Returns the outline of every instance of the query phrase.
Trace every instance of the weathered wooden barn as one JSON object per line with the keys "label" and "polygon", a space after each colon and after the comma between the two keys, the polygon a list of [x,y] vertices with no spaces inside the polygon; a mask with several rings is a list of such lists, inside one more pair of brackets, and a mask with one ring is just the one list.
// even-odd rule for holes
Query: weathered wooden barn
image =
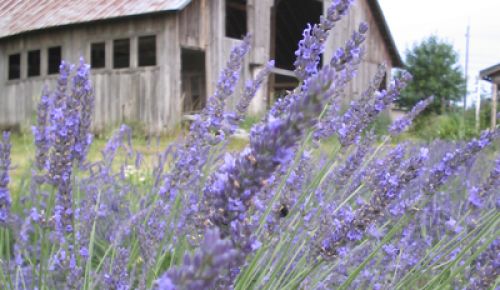
{"label": "weathered wooden barn", "polygon": [[[91,63],[96,102],[94,127],[98,130],[124,122],[141,122],[153,133],[165,132],[177,125],[184,114],[202,107],[208,95],[213,92],[218,75],[228,56],[231,48],[248,32],[253,33],[252,48],[241,73],[243,82],[256,74],[270,58],[276,59],[277,68],[273,71],[267,83],[251,105],[251,112],[262,112],[269,104],[274,93],[292,86],[295,82],[292,72],[297,43],[307,23],[316,22],[328,6],[331,0],[87,0],[83,1],[65,0],[26,0],[20,1],[0,0],[0,126],[7,127],[28,124],[32,119],[44,83],[54,89],[61,59],[76,63],[81,55]],[[342,44],[361,21],[367,21],[372,29],[366,43],[367,55],[358,77],[349,90],[354,95],[367,84],[379,63],[385,62],[389,68],[401,66],[401,60],[377,0],[358,0],[348,16],[338,24],[329,41],[325,56],[328,60],[337,47]],[[231,99],[229,106],[236,102]]]}

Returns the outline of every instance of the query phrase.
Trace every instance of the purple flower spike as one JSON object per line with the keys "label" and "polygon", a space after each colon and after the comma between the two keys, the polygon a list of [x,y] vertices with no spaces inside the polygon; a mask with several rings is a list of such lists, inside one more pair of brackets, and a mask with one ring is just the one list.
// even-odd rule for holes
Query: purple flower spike
{"label": "purple flower spike", "polygon": [[401,133],[405,130],[411,125],[413,120],[428,106],[433,102],[434,98],[434,96],[425,99],[418,102],[407,115],[402,118],[397,120],[390,126],[389,131],[392,135],[397,135]]}
{"label": "purple flower spike", "polygon": [[245,89],[243,96],[239,101],[236,107],[237,110],[238,120],[243,120],[244,117],[247,111],[251,101],[255,95],[257,91],[269,74],[270,70],[274,68],[275,62],[272,60],[267,63],[267,64],[258,74],[254,80],[250,81],[246,84]]}
{"label": "purple flower spike", "polygon": [[476,290],[483,289],[493,289],[489,287],[491,287],[494,285],[500,275],[500,239],[496,238],[484,252],[480,254],[478,258],[474,261],[473,268],[473,275],[470,285],[466,289]]}
{"label": "purple flower spike", "polygon": [[219,143],[227,137],[230,126],[225,123],[225,118],[224,111],[227,98],[231,96],[239,79],[239,74],[243,63],[244,57],[249,52],[251,36],[247,35],[243,40],[241,44],[233,48],[225,68],[221,73],[218,81],[214,95],[209,98],[206,106],[201,114],[196,116],[196,118],[190,127],[190,131],[184,144],[180,145],[175,155],[175,163],[172,170],[164,179],[163,184],[159,190],[160,196],[165,199],[170,198],[174,198],[177,192],[187,184],[193,181],[191,176],[197,176],[205,162],[211,146]]}
{"label": "purple flower spike", "polygon": [[[336,72],[327,65],[320,73],[310,79],[308,91],[301,95],[297,102],[292,105],[288,117],[284,119],[271,119],[267,122],[253,128],[250,135],[250,145],[236,158],[226,154],[225,163],[211,179],[204,191],[208,206],[205,210],[207,222],[216,225],[220,230],[223,238],[229,236],[237,248],[241,251],[242,255],[246,255],[254,251],[258,243],[253,235],[253,224],[247,215],[253,201],[254,196],[260,191],[266,182],[280,165],[286,164],[293,159],[295,154],[294,149],[297,143],[303,136],[307,129],[317,123],[317,118],[335,88],[331,87]],[[239,266],[235,263],[231,272],[237,272]]]}
{"label": "purple flower spike", "polygon": [[484,131],[479,139],[472,139],[465,147],[457,149],[455,151],[446,153],[440,162],[431,169],[430,175],[424,187],[425,192],[428,194],[433,194],[441,185],[445,183],[448,179],[458,168],[491,143],[493,139],[497,137],[500,131],[500,129],[496,129],[496,131]]}
{"label": "purple flower spike", "polygon": [[10,155],[11,150],[10,137],[10,132],[3,132],[2,139],[0,142],[0,225],[5,225],[8,221],[9,216],[10,212],[11,203],[10,192],[8,186],[10,180],[9,175],[10,166],[11,162]]}
{"label": "purple flower spike", "polygon": [[[385,74],[385,70],[382,75],[383,66],[381,66],[370,87],[363,94],[359,101],[355,101],[342,117],[331,127],[335,127],[341,144],[345,147],[357,142],[362,131],[370,124],[371,124],[378,115],[389,106],[406,86],[407,82],[411,81],[411,75],[404,73],[401,77],[394,80],[388,90],[377,91],[373,89],[377,87],[377,83],[380,84],[381,78],[379,78]],[[369,102],[372,97],[373,97],[373,101]]]}
{"label": "purple flower spike", "polygon": [[303,31],[303,38],[299,42],[298,48],[295,54],[298,57],[294,63],[295,69],[295,74],[299,80],[304,80],[318,72],[318,68],[320,57],[324,50],[324,46],[330,31],[339,20],[348,12],[349,8],[353,1],[351,0],[342,0],[338,1],[332,1],[327,10],[326,16],[321,16],[319,23],[311,27],[310,25]]}
{"label": "purple flower spike", "polygon": [[74,76],[72,82],[72,93],[74,100],[80,107],[80,120],[74,147],[74,151],[75,157],[81,165],[84,162],[93,138],[90,132],[92,116],[94,111],[94,97],[90,77],[90,65],[86,64],[83,58],[80,58],[80,63]]}
{"label": "purple flower spike", "polygon": [[48,169],[48,154],[51,146],[50,141],[50,133],[49,114],[49,110],[52,102],[52,98],[46,88],[44,88],[37,110],[37,126],[34,126],[32,129],[34,137],[36,150],[35,157],[35,164],[36,168],[40,171]]}
{"label": "purple flower spike", "polygon": [[230,240],[220,238],[220,234],[217,229],[207,230],[203,243],[192,257],[186,254],[183,264],[177,267],[171,268],[156,281],[153,289],[161,290],[170,289],[184,289],[188,290],[207,289],[213,289],[217,280],[222,278],[226,273],[228,266],[238,258],[238,251],[232,245]]}
{"label": "purple flower spike", "polygon": [[326,259],[333,259],[337,257],[347,250],[347,246],[360,241],[370,228],[374,222],[381,218],[391,202],[398,199],[407,185],[422,173],[421,168],[424,162],[428,157],[428,148],[422,148],[419,153],[414,155],[403,161],[404,153],[404,146],[398,146],[390,152],[384,160],[380,161],[371,185],[373,194],[369,202],[354,210],[347,206],[341,209],[337,215],[328,218],[331,222],[322,226],[326,227],[318,234],[319,253]]}

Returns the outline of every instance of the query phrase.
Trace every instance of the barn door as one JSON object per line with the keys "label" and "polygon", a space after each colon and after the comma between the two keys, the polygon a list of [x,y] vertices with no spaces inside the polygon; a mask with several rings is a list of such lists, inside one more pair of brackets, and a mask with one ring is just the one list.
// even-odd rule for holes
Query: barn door
{"label": "barn door", "polygon": [[200,110],[205,106],[206,100],[206,84],[205,61],[205,53],[201,51],[186,49],[182,49],[182,64],[181,62],[182,69],[181,73],[182,83],[183,111],[184,114],[191,114]]}

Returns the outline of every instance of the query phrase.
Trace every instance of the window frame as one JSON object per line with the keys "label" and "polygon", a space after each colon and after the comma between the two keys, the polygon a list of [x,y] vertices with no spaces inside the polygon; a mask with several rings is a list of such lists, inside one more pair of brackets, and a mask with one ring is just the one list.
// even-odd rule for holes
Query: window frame
{"label": "window frame", "polygon": [[[40,77],[42,74],[42,50],[40,49],[32,49],[27,51],[27,60],[26,64],[27,70],[27,77],[30,78]],[[38,53],[38,64],[37,74],[31,74],[31,69],[30,71],[31,66],[30,55],[33,53]]]}
{"label": "window frame", "polygon": [[[17,53],[13,53],[7,54],[7,74],[6,74],[8,82],[9,81],[17,81],[22,79],[22,52],[15,52]],[[18,64],[17,73],[18,73],[17,77],[11,77],[11,67],[12,69],[11,57],[15,57],[16,55],[18,58]]]}
{"label": "window frame", "polygon": [[[107,69],[108,67],[108,59],[107,61],[108,55],[108,42],[104,40],[98,40],[94,41],[91,41],[89,44],[89,60],[91,67],[92,70],[98,70]],[[104,49],[103,51],[104,53],[103,66],[98,67],[94,67],[93,63],[93,59],[92,52],[93,45],[98,45],[96,44],[104,45]]]}
{"label": "window frame", "polygon": [[[137,67],[140,68],[150,67],[154,67],[158,65],[158,47],[157,43],[158,43],[156,34],[144,34],[146,35],[141,35],[137,36],[137,50],[136,48]],[[141,37],[142,39],[147,38],[153,38],[154,40],[154,64],[141,64],[141,52],[140,48],[141,44]]]}
{"label": "window frame", "polygon": [[[248,0],[245,0],[245,8],[243,9],[236,7],[244,4],[232,3],[228,3],[231,1],[235,1],[233,0],[225,0],[224,2],[225,6],[224,17],[224,36],[233,39],[237,39],[242,40],[249,31],[249,25],[248,21],[249,17],[249,5]],[[244,30],[242,34],[240,35],[233,35],[231,34],[229,28],[231,27],[229,21],[229,10],[231,9],[244,11],[245,16],[244,23]]]}
{"label": "window frame", "polygon": [[[120,38],[117,38],[112,40],[112,52],[111,50],[112,56],[112,64],[111,62],[112,69],[128,69],[132,68],[132,63],[131,59],[132,53],[131,47],[132,49],[132,41],[131,37],[124,37]],[[125,66],[121,66],[117,67],[116,64],[116,57],[115,53],[116,49],[116,42],[121,41],[125,41],[123,40],[127,40],[128,46],[128,56],[127,65]]]}
{"label": "window frame", "polygon": [[[47,65],[47,76],[59,74],[60,70],[59,68],[62,61],[63,57],[62,45],[55,45],[57,46],[53,46],[47,47],[47,57],[46,61]],[[51,55],[50,51],[58,48],[59,50],[59,61],[56,68],[52,67],[51,64]],[[55,69],[56,70],[51,70],[51,69]]]}

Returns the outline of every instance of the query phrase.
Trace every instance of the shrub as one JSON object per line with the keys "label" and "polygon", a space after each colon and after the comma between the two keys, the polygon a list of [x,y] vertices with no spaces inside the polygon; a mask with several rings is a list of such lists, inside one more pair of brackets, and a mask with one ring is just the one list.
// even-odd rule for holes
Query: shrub
{"label": "shrub", "polygon": [[[351,0],[332,1],[320,23],[306,29],[297,51],[296,72],[301,84],[273,106],[268,114],[251,128],[249,145],[239,153],[227,153],[225,149],[229,138],[244,119],[246,108],[268,72],[264,71],[249,83],[234,112],[224,111],[226,101],[233,93],[244,57],[249,50],[249,37],[232,50],[230,59],[207,106],[193,121],[188,135],[159,154],[156,168],[151,173],[142,168],[141,155],[132,150],[130,127],[123,126],[109,139],[98,162],[88,163],[86,154],[92,141],[89,131],[93,100],[88,67],[82,61],[73,75],[74,68],[62,62],[57,90],[53,93],[44,93],[38,108],[37,124],[33,129],[37,149],[30,184],[19,191],[26,196],[11,204],[9,188],[10,148],[9,135],[5,133],[0,146],[0,254],[1,260],[0,281],[5,289],[241,289],[406,288],[484,288],[495,283],[498,247],[498,202],[492,193],[499,191],[500,159],[497,154],[495,164],[491,162],[492,153],[483,150],[498,136],[498,131],[485,131],[480,138],[457,144],[432,143],[425,147],[405,142],[390,147],[388,142],[409,126],[412,118],[428,104],[430,99],[419,104],[407,117],[392,124],[381,142],[377,143],[369,128],[376,118],[393,102],[410,78],[407,74],[395,79],[387,90],[377,91],[386,69],[382,65],[370,86],[344,113],[339,112],[340,92],[353,78],[363,55],[362,45],[368,28],[364,23],[322,69],[318,67],[326,38],[336,22],[348,12]],[[317,144],[335,138],[326,152],[316,152]],[[120,151],[126,156],[121,162],[115,157]]]}
{"label": "shrub", "polygon": [[[457,107],[455,110],[441,115],[431,114],[422,116],[416,120],[415,125],[409,133],[421,139],[429,141],[437,139],[454,140],[464,140],[479,136],[480,132],[476,129],[475,108],[468,109],[465,113],[465,118],[463,111]],[[480,130],[487,129],[490,125],[491,108],[489,103],[482,104],[480,115]]]}

